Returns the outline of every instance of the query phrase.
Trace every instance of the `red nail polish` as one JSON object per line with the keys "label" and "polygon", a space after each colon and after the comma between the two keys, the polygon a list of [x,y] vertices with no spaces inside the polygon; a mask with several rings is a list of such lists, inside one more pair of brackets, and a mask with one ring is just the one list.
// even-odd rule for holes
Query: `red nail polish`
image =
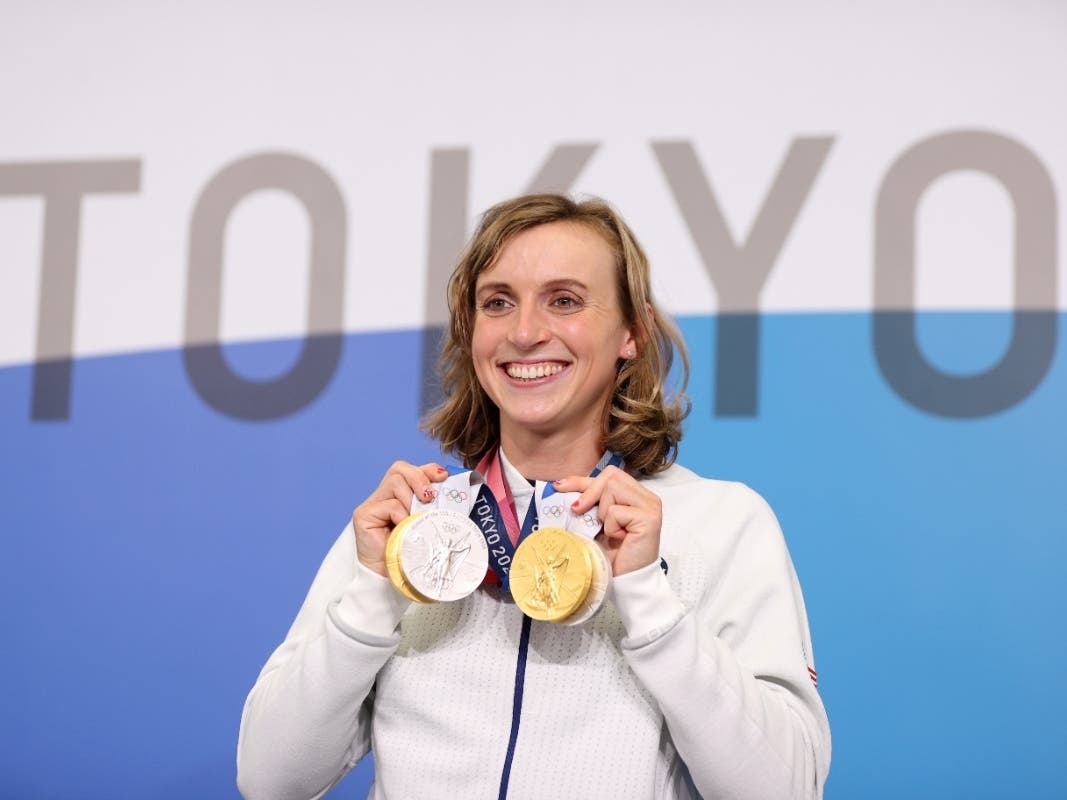
{"label": "red nail polish", "polygon": [[571,505],[571,507],[576,509],[578,507],[579,503],[579,501],[575,500]]}

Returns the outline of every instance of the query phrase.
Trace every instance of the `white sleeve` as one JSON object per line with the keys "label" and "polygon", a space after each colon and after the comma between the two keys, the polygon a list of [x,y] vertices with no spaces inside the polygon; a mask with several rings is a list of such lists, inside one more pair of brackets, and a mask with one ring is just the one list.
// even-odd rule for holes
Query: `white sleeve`
{"label": "white sleeve", "polygon": [[354,531],[349,523],[327,555],[286,638],[265,664],[244,705],[237,748],[238,788],[246,799],[321,797],[369,751],[369,725],[372,690],[377,673],[394,652],[400,640],[397,625],[410,602],[397,593],[388,580],[360,565],[356,557]]}
{"label": "white sleeve", "polygon": [[658,703],[675,746],[698,791],[705,797],[741,799],[821,798],[830,759],[830,732],[826,714],[808,669],[814,667],[806,616],[799,584],[776,519],[764,500],[745,486],[732,484],[724,513],[697,536],[730,537],[705,551],[723,563],[706,564],[712,579],[694,608],[687,608],[673,590],[657,563],[614,580],[615,604],[627,632],[622,649],[632,670]]}

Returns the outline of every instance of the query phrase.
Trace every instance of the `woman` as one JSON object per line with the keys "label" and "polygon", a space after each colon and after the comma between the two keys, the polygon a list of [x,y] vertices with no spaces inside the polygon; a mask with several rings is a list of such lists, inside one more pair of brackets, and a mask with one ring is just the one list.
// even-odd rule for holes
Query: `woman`
{"label": "woman", "polygon": [[[245,705],[238,748],[238,783],[246,797],[318,797],[369,751],[375,756],[374,797],[604,797],[811,798],[821,796],[830,756],[829,724],[815,688],[810,642],[800,589],[776,520],[762,499],[742,485],[703,479],[674,463],[684,405],[664,398],[663,387],[674,350],[685,353],[676,329],[652,302],[646,256],[623,221],[602,202],[538,194],[501,203],[486,214],[450,282],[451,324],[443,355],[446,404],[427,420],[432,436],[487,478],[512,539],[549,492],[576,493],[572,513],[603,522],[597,540],[612,571],[610,599],[593,618],[575,626],[530,620],[495,580],[455,603],[414,604],[390,582],[386,548],[391,533],[447,474],[439,465],[394,464],[329,552],[286,639],[267,662]],[[606,450],[622,456],[624,466],[604,466]]]}

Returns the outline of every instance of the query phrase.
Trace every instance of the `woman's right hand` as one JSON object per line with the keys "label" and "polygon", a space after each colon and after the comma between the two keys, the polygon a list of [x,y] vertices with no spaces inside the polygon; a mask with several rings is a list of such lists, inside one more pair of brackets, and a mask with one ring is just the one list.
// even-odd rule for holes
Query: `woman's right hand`
{"label": "woman's right hand", "polygon": [[375,491],[353,511],[352,520],[355,533],[358,560],[366,567],[387,578],[385,559],[385,544],[392,529],[409,515],[413,497],[417,494],[424,502],[432,499],[433,489],[431,484],[446,479],[448,472],[436,462],[418,466],[402,461],[397,461],[391,466]]}

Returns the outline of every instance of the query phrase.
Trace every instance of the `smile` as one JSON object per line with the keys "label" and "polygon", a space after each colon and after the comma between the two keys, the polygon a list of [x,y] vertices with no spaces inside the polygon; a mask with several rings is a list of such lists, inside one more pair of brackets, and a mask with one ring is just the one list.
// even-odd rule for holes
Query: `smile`
{"label": "smile", "polygon": [[504,365],[504,369],[507,375],[513,379],[529,381],[535,380],[556,375],[565,369],[565,365],[557,363],[515,364],[509,364]]}

